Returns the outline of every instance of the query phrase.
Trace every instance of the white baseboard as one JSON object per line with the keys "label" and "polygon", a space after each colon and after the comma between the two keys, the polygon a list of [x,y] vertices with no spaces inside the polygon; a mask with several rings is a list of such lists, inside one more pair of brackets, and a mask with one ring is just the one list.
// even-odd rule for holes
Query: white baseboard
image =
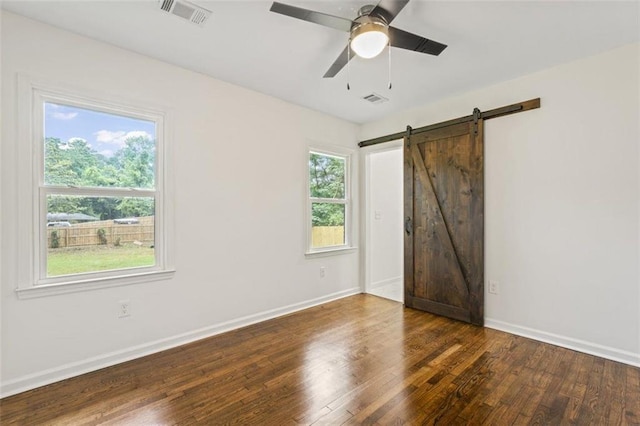
{"label": "white baseboard", "polygon": [[355,287],[350,289],[330,294],[325,296],[247,316],[189,332],[102,355],[78,362],[71,363],[14,379],[0,384],[0,399],[9,396],[76,376],[169,349],[229,331],[305,309],[335,300],[361,293],[361,288]]}
{"label": "white baseboard", "polygon": [[394,277],[374,282],[369,285],[369,289],[373,289],[381,287],[388,285],[402,283],[402,276],[397,276],[399,277]]}
{"label": "white baseboard", "polygon": [[609,347],[581,340],[520,326],[489,318],[485,318],[484,324],[486,327],[529,338],[562,347],[634,366],[640,367],[640,354]]}

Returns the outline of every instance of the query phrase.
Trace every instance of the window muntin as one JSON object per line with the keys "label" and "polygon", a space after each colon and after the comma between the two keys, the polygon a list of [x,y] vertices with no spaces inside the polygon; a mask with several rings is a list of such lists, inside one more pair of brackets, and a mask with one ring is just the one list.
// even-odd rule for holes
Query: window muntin
{"label": "window muntin", "polygon": [[349,245],[349,222],[350,206],[348,174],[349,170],[349,156],[312,150],[309,154],[308,161],[309,183],[309,212],[310,220],[308,240],[308,252],[326,251],[344,248]]}
{"label": "window muntin", "polygon": [[72,283],[78,280],[85,281],[95,278],[124,277],[134,273],[163,270],[164,249],[159,233],[162,228],[157,226],[161,198],[161,170],[159,150],[163,127],[162,116],[154,116],[132,110],[93,103],[84,105],[82,99],[62,98],[36,92],[36,108],[42,114],[34,114],[34,136],[38,141],[38,213],[35,222],[40,236],[37,243],[36,284]]}

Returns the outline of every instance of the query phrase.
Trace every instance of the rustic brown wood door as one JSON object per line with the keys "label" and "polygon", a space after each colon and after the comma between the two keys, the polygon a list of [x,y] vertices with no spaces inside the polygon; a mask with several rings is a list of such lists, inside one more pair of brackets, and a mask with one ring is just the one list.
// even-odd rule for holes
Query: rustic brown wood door
{"label": "rustic brown wood door", "polygon": [[479,119],[423,132],[405,137],[404,150],[405,252],[405,306],[479,325],[483,325],[484,289],[484,261],[483,257],[484,237],[483,120]]}

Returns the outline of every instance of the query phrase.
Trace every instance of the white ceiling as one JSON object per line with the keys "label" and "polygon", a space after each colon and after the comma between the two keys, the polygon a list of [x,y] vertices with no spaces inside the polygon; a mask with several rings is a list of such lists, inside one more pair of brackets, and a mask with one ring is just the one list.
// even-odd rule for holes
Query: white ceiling
{"label": "white ceiling", "polygon": [[[347,43],[348,34],[336,30],[269,12],[271,1],[216,1],[194,0],[194,3],[212,11],[213,15],[203,28],[159,10],[158,0],[5,1],[1,4],[4,9],[226,81],[358,123],[375,120],[391,113],[512,78],[640,40],[640,3],[636,1],[621,2],[609,1],[434,1],[412,0],[400,13],[391,25],[449,45],[447,49],[438,57],[392,48],[391,57],[392,89],[388,90],[388,57],[386,53],[372,60],[353,59],[349,70],[351,90],[347,91],[347,67],[332,79],[322,79],[323,75]],[[316,1],[280,0],[286,3],[352,19],[365,1]],[[370,104],[361,98],[373,92],[390,99],[385,104]]]}

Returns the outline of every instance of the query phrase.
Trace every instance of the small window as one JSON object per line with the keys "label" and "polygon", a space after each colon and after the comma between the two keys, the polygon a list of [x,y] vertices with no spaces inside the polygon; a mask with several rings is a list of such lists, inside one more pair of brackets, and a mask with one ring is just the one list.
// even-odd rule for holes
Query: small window
{"label": "small window", "polygon": [[316,151],[309,151],[309,199],[308,208],[310,220],[308,242],[308,252],[326,251],[345,248],[350,245],[350,226],[349,169],[350,156]]}
{"label": "small window", "polygon": [[29,281],[20,283],[18,291],[27,290],[24,296],[46,294],[63,285],[76,284],[82,289],[107,285],[144,281],[171,272],[168,260],[165,193],[164,113],[101,101],[30,85],[32,107],[28,133],[33,141],[33,199],[31,206],[35,239],[32,245],[33,272]]}

